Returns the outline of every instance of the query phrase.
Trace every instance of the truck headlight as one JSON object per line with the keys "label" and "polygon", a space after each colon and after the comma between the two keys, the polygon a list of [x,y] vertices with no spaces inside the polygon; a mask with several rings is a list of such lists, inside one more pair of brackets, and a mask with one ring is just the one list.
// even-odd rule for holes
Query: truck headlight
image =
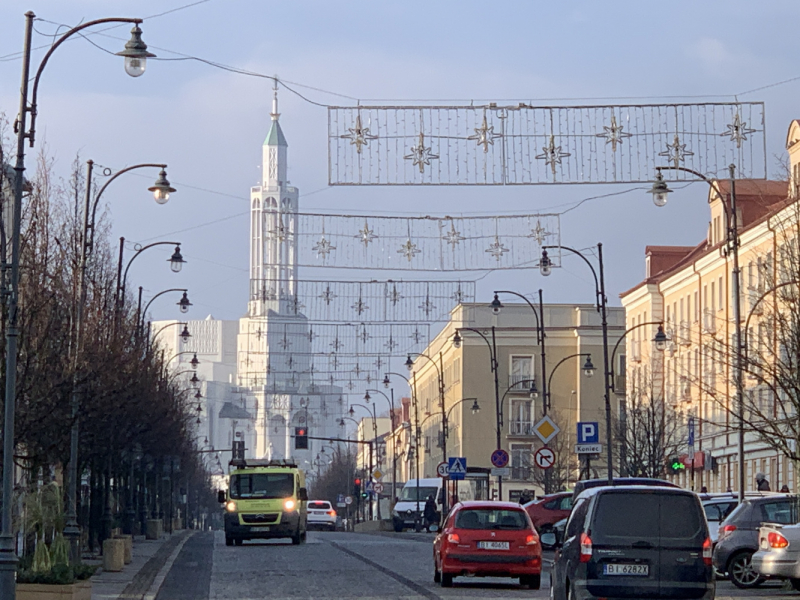
{"label": "truck headlight", "polygon": [[295,509],[295,501],[291,499],[286,499],[284,503],[284,510],[291,512]]}
{"label": "truck headlight", "polygon": [[237,510],[237,506],[236,502],[232,501],[230,501],[226,503],[225,507],[228,512],[234,512]]}

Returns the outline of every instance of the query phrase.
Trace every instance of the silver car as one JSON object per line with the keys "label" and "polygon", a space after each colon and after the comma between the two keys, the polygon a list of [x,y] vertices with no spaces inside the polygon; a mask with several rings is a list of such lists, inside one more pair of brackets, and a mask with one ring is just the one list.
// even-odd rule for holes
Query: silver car
{"label": "silver car", "polygon": [[763,576],[781,579],[788,579],[794,589],[800,591],[800,524],[782,526],[784,525],[769,523],[760,527],[759,534],[759,549],[752,555],[751,564],[753,569]]}

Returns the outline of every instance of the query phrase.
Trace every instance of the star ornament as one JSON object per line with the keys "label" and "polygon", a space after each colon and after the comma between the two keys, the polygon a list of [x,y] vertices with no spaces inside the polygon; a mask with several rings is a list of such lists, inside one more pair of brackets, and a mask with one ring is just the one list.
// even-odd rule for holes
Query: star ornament
{"label": "star ornament", "polygon": [[455,230],[453,223],[451,221],[451,229],[447,234],[441,237],[452,247],[453,251],[459,243],[465,239],[459,232]]}
{"label": "star ornament", "polygon": [[551,167],[552,174],[556,176],[556,166],[561,164],[563,158],[571,156],[571,154],[562,151],[562,146],[556,146],[554,136],[551,134],[548,146],[542,148],[542,153],[534,157],[537,159],[544,160],[545,164]]}
{"label": "star ornament", "polygon": [[756,132],[757,130],[747,127],[747,123],[742,121],[738,112],[737,112],[732,123],[727,125],[727,131],[721,134],[722,137],[728,136],[731,141],[735,141],[737,148],[741,148],[742,142],[747,140],[748,135]]}
{"label": "star ornament", "polygon": [[410,263],[415,256],[421,252],[417,246],[409,239],[401,247],[397,252],[405,256]]}
{"label": "star ornament", "polygon": [[484,113],[481,127],[475,129],[475,134],[468,137],[467,139],[476,141],[478,146],[483,146],[484,153],[488,153],[488,146],[493,145],[496,138],[502,137],[501,134],[494,134],[494,126],[488,126],[486,115]]}
{"label": "star ornament", "polygon": [[329,306],[334,299],[338,297],[330,288],[329,284],[319,297]]}
{"label": "star ornament", "polygon": [[659,156],[667,158],[672,161],[675,167],[679,167],[681,162],[685,162],[685,157],[694,155],[694,153],[686,150],[686,144],[681,144],[678,134],[675,134],[674,139],[672,144],[667,145],[667,149],[659,153]]}
{"label": "star ornament", "polygon": [[355,303],[351,307],[359,316],[364,312],[369,309],[368,305],[359,297]]}
{"label": "star ornament", "polygon": [[484,251],[492,255],[499,263],[504,254],[510,251],[509,249],[505,248],[503,244],[500,242],[499,237],[495,236],[495,241]]}
{"label": "star ornament", "polygon": [[417,146],[412,146],[410,150],[410,154],[404,156],[404,160],[411,160],[414,166],[418,166],[421,174],[423,174],[426,165],[430,166],[430,160],[439,159],[439,156],[432,153],[432,149],[430,147],[426,147],[424,141],[424,133],[420,132]]}
{"label": "star ornament", "polygon": [[359,231],[359,235],[355,236],[354,237],[364,244],[366,249],[370,243],[375,240],[378,236],[374,234],[374,231],[370,229],[366,220],[365,221],[364,228]]}
{"label": "star ornament", "polygon": [[363,127],[360,115],[356,116],[355,126],[352,128],[348,128],[348,134],[341,135],[340,138],[345,139],[349,139],[351,144],[356,146],[357,153],[362,154],[362,147],[369,145],[368,144],[369,140],[377,139],[378,136],[370,134],[369,127]]}
{"label": "star ornament", "polygon": [[528,235],[528,237],[535,239],[538,245],[542,246],[546,240],[546,238],[552,235],[552,233],[547,231],[542,225],[540,220],[537,220],[536,227],[531,230],[531,234]]}
{"label": "star ornament", "polygon": [[624,138],[628,138],[632,137],[632,134],[623,132],[624,126],[617,124],[616,117],[612,114],[611,121],[611,125],[603,127],[605,133],[596,134],[597,137],[606,139],[606,144],[611,144],[612,152],[616,152],[618,144],[622,144]]}
{"label": "star ornament", "polygon": [[316,252],[318,257],[321,257],[324,261],[332,251],[336,249],[328,239],[327,241],[324,232],[321,237],[317,243],[312,247],[312,251]]}

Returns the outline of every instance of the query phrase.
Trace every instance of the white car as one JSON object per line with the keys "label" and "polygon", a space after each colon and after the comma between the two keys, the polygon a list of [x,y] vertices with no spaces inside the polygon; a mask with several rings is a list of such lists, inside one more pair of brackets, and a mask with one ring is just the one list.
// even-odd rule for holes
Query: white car
{"label": "white car", "polygon": [[307,524],[309,528],[316,527],[323,528],[327,528],[332,531],[336,529],[337,519],[337,514],[329,501],[319,500],[310,500],[307,504]]}

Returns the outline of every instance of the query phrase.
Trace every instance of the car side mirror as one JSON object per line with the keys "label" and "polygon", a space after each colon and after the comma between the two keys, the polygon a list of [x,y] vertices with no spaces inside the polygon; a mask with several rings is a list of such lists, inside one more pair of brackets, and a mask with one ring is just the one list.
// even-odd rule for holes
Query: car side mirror
{"label": "car side mirror", "polygon": [[440,530],[439,529],[438,525],[432,524],[429,528],[430,531],[436,533]]}
{"label": "car side mirror", "polygon": [[301,487],[298,491],[298,499],[301,501],[308,501],[308,495],[307,490],[305,487]]}
{"label": "car side mirror", "polygon": [[540,537],[540,542],[543,547],[554,548],[558,546],[558,536],[552,532],[543,533]]}
{"label": "car side mirror", "polygon": [[219,490],[218,493],[218,502],[222,504],[226,502],[226,491],[224,490]]}

